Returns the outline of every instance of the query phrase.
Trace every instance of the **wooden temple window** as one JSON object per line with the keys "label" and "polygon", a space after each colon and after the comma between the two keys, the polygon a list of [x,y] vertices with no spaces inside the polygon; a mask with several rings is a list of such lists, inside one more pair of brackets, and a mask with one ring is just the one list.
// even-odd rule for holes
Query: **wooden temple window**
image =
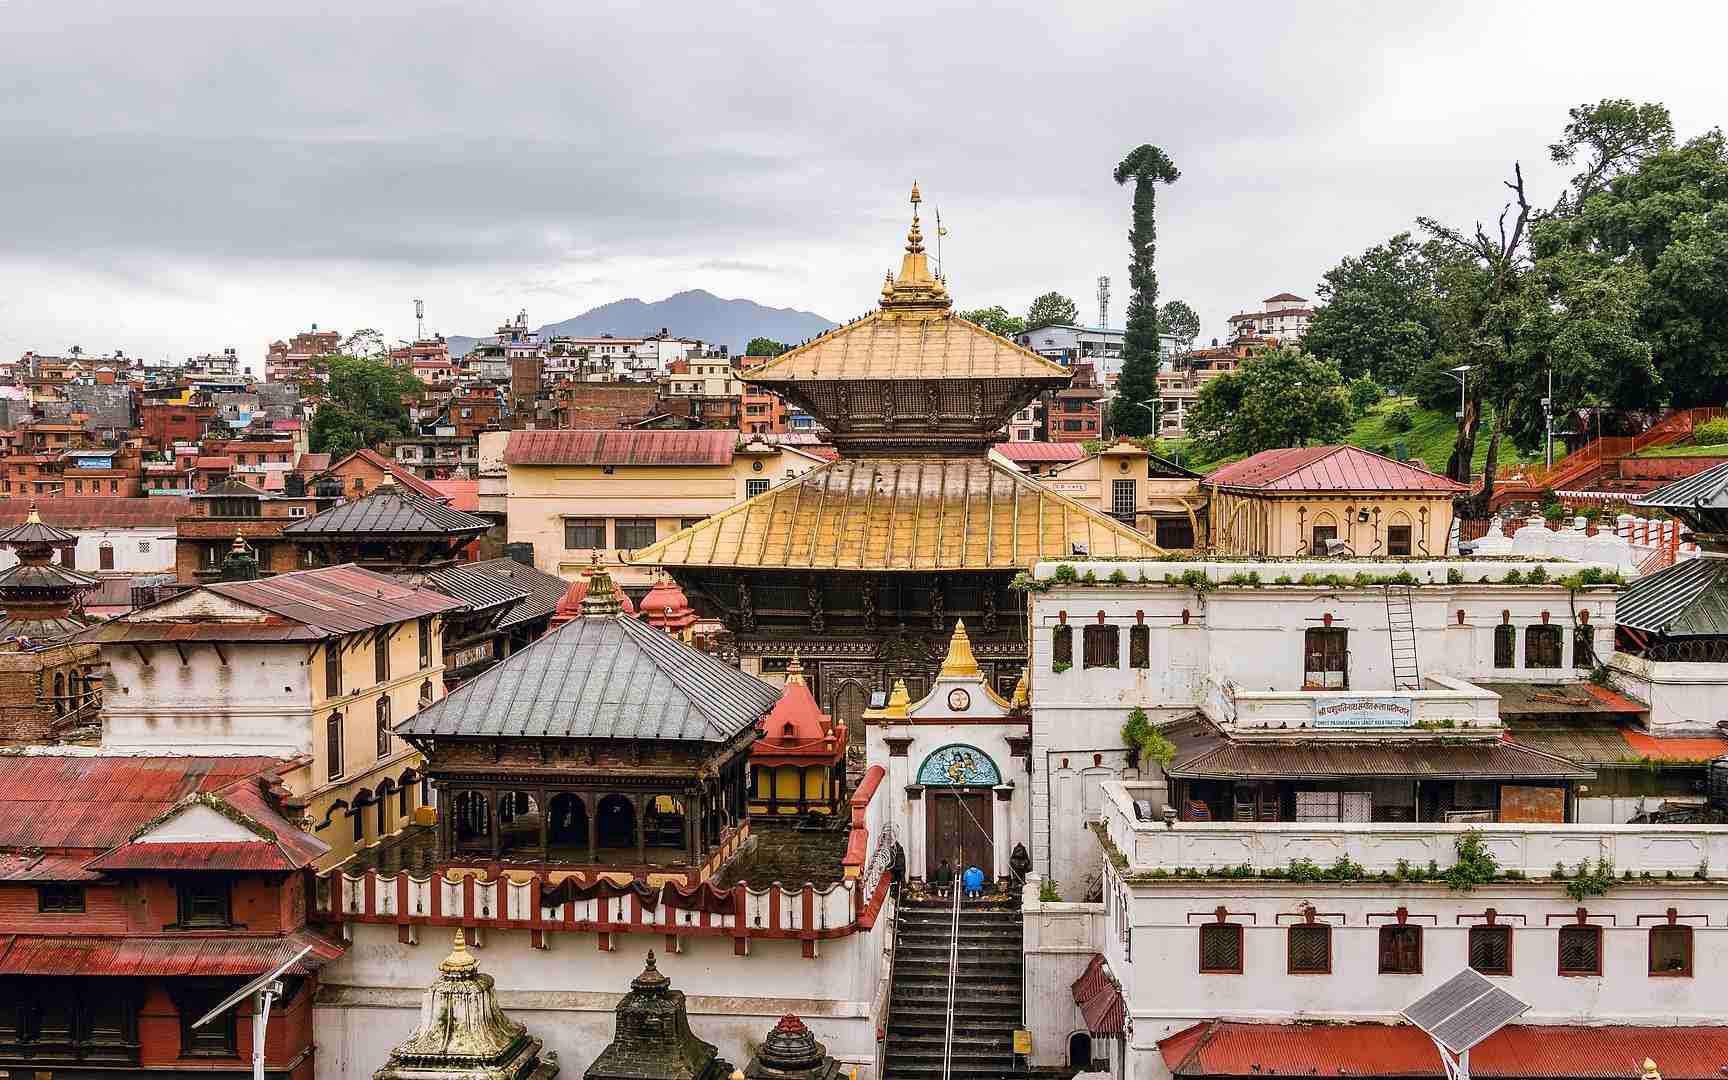
{"label": "wooden temple window", "polygon": [[343,690],[341,664],[343,651],[340,637],[325,641],[324,667],[325,671],[326,697],[342,696]]}
{"label": "wooden temple window", "polygon": [[1105,624],[1094,624],[1083,627],[1083,668],[1116,668],[1120,666],[1120,633],[1117,627]]}
{"label": "wooden temple window", "polygon": [[1558,974],[1564,976],[1600,976],[1602,972],[1602,959],[1601,955],[1602,935],[1601,927],[1590,925],[1568,925],[1560,928],[1558,934]]}
{"label": "wooden temple window", "polygon": [[1149,669],[1150,637],[1150,628],[1143,624],[1130,627],[1129,638],[1129,668],[1134,669]]}
{"label": "wooden temple window", "polygon": [[220,1002],[231,988],[226,980],[200,979],[184,982],[172,992],[180,1022],[180,1054],[184,1057],[234,1057],[238,1055],[237,1009],[230,1009],[209,1023],[195,1029],[192,1024]]}
{"label": "wooden temple window", "polygon": [[183,929],[225,929],[232,926],[231,907],[231,883],[227,877],[199,874],[177,885],[177,926]]}
{"label": "wooden temple window", "polygon": [[1471,968],[1484,975],[1511,975],[1512,927],[1507,925],[1481,925],[1472,927],[1469,934],[1468,953],[1468,963]]}
{"label": "wooden temple window", "polygon": [[1525,630],[1525,668],[1558,668],[1562,666],[1562,639],[1561,628],[1556,625],[1532,625]]}
{"label": "wooden temple window", "polygon": [[343,715],[339,712],[332,712],[326,722],[326,751],[327,755],[326,768],[327,780],[340,780],[344,774],[343,751],[344,747],[343,724]]}
{"label": "wooden temple window", "polygon": [[1387,531],[1387,547],[1389,556],[1410,556],[1412,552],[1412,527],[1408,525],[1389,525]]}
{"label": "wooden temple window", "polygon": [[1422,952],[1423,940],[1422,927],[1408,924],[1380,926],[1379,931],[1379,974],[1420,974],[1422,970]]}
{"label": "wooden temple window", "polygon": [[1348,689],[1348,633],[1347,629],[1314,627],[1305,630],[1304,661],[1304,689]]}
{"label": "wooden temple window", "polygon": [[1324,923],[1299,923],[1289,926],[1287,935],[1288,963],[1288,974],[1331,974],[1331,926]]}
{"label": "wooden temple window", "polygon": [[1516,627],[1509,624],[1501,624],[1494,628],[1493,644],[1494,654],[1493,667],[1509,669],[1516,667]]}
{"label": "wooden temple window", "polygon": [[1052,662],[1054,667],[1064,670],[1072,666],[1073,656],[1073,628],[1065,623],[1052,628]]}
{"label": "wooden temple window", "polygon": [[375,666],[375,682],[380,683],[387,682],[390,677],[389,650],[391,632],[383,630],[374,640]]}
{"label": "wooden temple window", "polygon": [[1653,977],[1691,977],[1693,973],[1693,928],[1688,925],[1676,923],[1651,927],[1649,934],[1648,974]]}
{"label": "wooden temple window", "polygon": [[1333,525],[1317,525],[1312,528],[1310,555],[1321,556],[1326,554],[1325,541],[1337,539],[1337,527]]}
{"label": "wooden temple window", "polygon": [[657,541],[657,520],[652,518],[618,518],[614,524],[614,531],[616,547],[622,550],[634,550],[650,546]]}
{"label": "wooden temple window", "polygon": [[38,887],[38,912],[43,913],[82,913],[86,910],[85,887],[79,884],[69,883],[49,883]]}
{"label": "wooden temple window", "polygon": [[1219,922],[1204,924],[1200,927],[1199,956],[1199,973],[1240,974],[1243,969],[1243,927],[1239,924]]}
{"label": "wooden temple window", "polygon": [[418,664],[420,669],[424,670],[432,667],[432,619],[428,617],[422,617],[417,620]]}
{"label": "wooden temple window", "polygon": [[1193,523],[1186,518],[1158,518],[1155,523],[1155,543],[1161,548],[1172,550],[1191,549],[1195,547],[1195,536]]}

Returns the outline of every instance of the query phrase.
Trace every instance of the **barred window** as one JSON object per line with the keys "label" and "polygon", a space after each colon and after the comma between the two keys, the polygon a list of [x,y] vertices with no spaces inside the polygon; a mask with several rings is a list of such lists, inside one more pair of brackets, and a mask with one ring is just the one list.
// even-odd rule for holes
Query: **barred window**
{"label": "barred window", "polygon": [[1320,923],[1300,923],[1289,927],[1287,939],[1288,945],[1288,970],[1290,974],[1329,974],[1331,969],[1331,925]]}
{"label": "barred window", "polygon": [[652,545],[657,540],[657,520],[650,518],[620,518],[615,521],[614,526],[616,545],[619,549],[634,550]]}
{"label": "barred window", "polygon": [[343,718],[341,712],[333,712],[326,721],[327,748],[327,780],[338,780],[344,775],[343,756]]}
{"label": "barred window", "polygon": [[1481,974],[1490,975],[1511,975],[1511,927],[1502,925],[1484,925],[1472,927],[1469,936],[1469,966]]}
{"label": "barred window", "polygon": [[1135,625],[1130,628],[1129,639],[1130,649],[1129,667],[1135,669],[1144,669],[1149,668],[1149,655],[1150,627],[1143,625]]}
{"label": "barred window", "polygon": [[1516,628],[1509,624],[1502,624],[1494,627],[1494,667],[1499,668],[1514,668],[1516,664]]}
{"label": "barred window", "polygon": [[1653,926],[1649,934],[1649,950],[1648,973],[1652,976],[1691,977],[1693,972],[1693,930],[1691,926],[1680,924]]}
{"label": "barred window", "polygon": [[1059,665],[1065,667],[1072,665],[1073,640],[1073,632],[1072,627],[1066,624],[1061,624],[1052,629],[1052,657],[1053,665]]}
{"label": "barred window", "polygon": [[1576,925],[1563,927],[1559,929],[1558,970],[1560,975],[1571,976],[1597,976],[1602,973],[1601,958],[1601,928],[1597,926]]}
{"label": "barred window", "polygon": [[1242,973],[1243,939],[1243,928],[1240,924],[1220,923],[1211,923],[1200,926],[1199,969],[1200,973],[1214,973],[1237,974]]}
{"label": "barred window", "polygon": [[1408,525],[1390,525],[1387,530],[1387,550],[1389,556],[1410,556],[1412,552],[1412,527]]}
{"label": "barred window", "polygon": [[1526,668],[1560,668],[1562,659],[1562,645],[1561,628],[1556,625],[1532,625],[1525,630],[1525,664]]}
{"label": "barred window", "polygon": [[1083,627],[1083,668],[1118,668],[1120,663],[1119,650],[1120,635],[1117,627],[1103,624],[1094,624]]}
{"label": "barred window", "polygon": [[1420,974],[1422,970],[1422,927],[1413,925],[1386,925],[1379,928],[1379,973]]}

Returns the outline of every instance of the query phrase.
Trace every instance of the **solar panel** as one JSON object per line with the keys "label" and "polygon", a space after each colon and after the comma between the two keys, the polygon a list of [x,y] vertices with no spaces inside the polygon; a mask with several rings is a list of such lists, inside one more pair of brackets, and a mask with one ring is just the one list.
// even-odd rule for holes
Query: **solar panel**
{"label": "solar panel", "polygon": [[1475,971],[1466,969],[1406,1008],[1402,1015],[1452,1053],[1463,1053],[1529,1009],[1529,1005],[1503,990]]}

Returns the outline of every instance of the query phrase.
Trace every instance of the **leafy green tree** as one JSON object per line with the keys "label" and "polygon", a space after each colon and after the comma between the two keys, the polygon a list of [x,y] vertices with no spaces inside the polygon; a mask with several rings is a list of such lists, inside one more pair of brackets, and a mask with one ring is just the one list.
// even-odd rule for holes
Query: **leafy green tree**
{"label": "leafy green tree", "polygon": [[1387,385],[1403,386],[1415,371],[1452,343],[1446,340],[1438,263],[1450,254],[1437,244],[1417,244],[1406,231],[1355,256],[1347,257],[1326,273],[1317,290],[1323,304],[1314,316],[1302,344],[1313,355],[1336,362],[1347,379],[1368,375]]}
{"label": "leafy green tree", "polygon": [[313,452],[326,452],[339,456],[411,433],[411,427],[402,397],[424,390],[422,382],[380,360],[336,354],[323,360],[329,380],[325,397],[314,412],[310,429],[310,444]]}
{"label": "leafy green tree", "polygon": [[744,355],[754,357],[763,356],[770,357],[777,356],[788,350],[789,346],[766,337],[760,336],[752,338],[748,343]]}
{"label": "leafy green tree", "polygon": [[365,358],[381,357],[388,353],[388,347],[381,332],[371,328],[362,328],[351,333],[343,342],[338,355]]}
{"label": "leafy green tree", "polygon": [[987,308],[974,309],[959,312],[959,317],[982,327],[987,330],[1000,336],[1010,338],[1026,329],[1025,320],[1008,312],[1004,307],[998,305]]}
{"label": "leafy green tree", "polygon": [[1038,296],[1032,301],[1025,319],[1025,328],[1032,329],[1054,325],[1076,325],[1078,320],[1078,308],[1073,300],[1057,292],[1052,291]]}
{"label": "leafy green tree", "polygon": [[1191,306],[1182,300],[1173,300],[1164,304],[1160,310],[1161,332],[1176,339],[1180,352],[1185,352],[1192,348],[1193,343],[1200,333],[1201,323],[1199,316]]}
{"label": "leafy green tree", "polygon": [[1252,355],[1235,370],[1206,382],[1187,418],[1187,428],[1196,438],[1203,453],[1209,457],[1256,453],[1268,449],[1340,442],[1349,432],[1354,418],[1350,393],[1337,367],[1290,346],[1282,346]]}
{"label": "leafy green tree", "polygon": [[1386,395],[1384,389],[1370,377],[1364,375],[1349,381],[1348,388],[1353,410],[1358,417],[1365,414]]}
{"label": "leafy green tree", "polygon": [[1128,154],[1114,170],[1113,177],[1118,185],[1134,182],[1132,220],[1129,236],[1131,255],[1129,271],[1130,289],[1123,350],[1123,362],[1111,411],[1112,428],[1118,435],[1154,435],[1155,414],[1140,405],[1158,400],[1157,376],[1160,363],[1158,294],[1155,267],[1156,243],[1155,209],[1157,185],[1174,183],[1181,174],[1163,150],[1146,143]]}
{"label": "leafy green tree", "polygon": [[1563,194],[1555,212],[1558,216],[1582,204],[1620,174],[1636,171],[1648,157],[1674,147],[1674,129],[1668,108],[1658,103],[1635,104],[1628,99],[1604,99],[1595,105],[1584,105],[1569,110],[1570,122],[1565,126],[1561,140],[1549,146],[1550,158],[1556,164],[1573,164],[1581,152],[1587,154],[1584,171],[1573,177],[1568,191]]}

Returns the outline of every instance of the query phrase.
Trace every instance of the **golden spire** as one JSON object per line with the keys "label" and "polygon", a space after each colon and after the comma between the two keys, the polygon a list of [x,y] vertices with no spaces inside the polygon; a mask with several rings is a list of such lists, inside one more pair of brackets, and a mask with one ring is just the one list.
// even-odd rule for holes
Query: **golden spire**
{"label": "golden spire", "polygon": [[250,549],[245,539],[242,531],[237,527],[233,542],[230,549],[230,555],[237,556],[245,556],[250,554]]}
{"label": "golden spire", "polygon": [[931,272],[923,243],[918,207],[923,198],[915,181],[911,193],[912,217],[899,275],[885,283],[882,294],[882,309],[910,313],[925,313],[938,316],[950,307],[951,302],[943,282]]}
{"label": "golden spire", "polygon": [[33,503],[29,509],[25,524],[42,524],[37,505]]}
{"label": "golden spire", "polygon": [[885,719],[903,719],[907,717],[910,703],[909,694],[904,679],[897,679],[888,698],[882,714]]}
{"label": "golden spire", "polygon": [[951,639],[949,649],[940,672],[940,676],[979,676],[981,671],[973,652],[962,620],[957,620]]}
{"label": "golden spire", "polygon": [[464,929],[458,926],[455,931],[452,952],[439,964],[439,970],[445,974],[456,975],[470,975],[478,969],[478,961],[467,950]]}
{"label": "golden spire", "polygon": [[805,685],[804,670],[797,652],[794,652],[786,671],[787,676],[786,685]]}
{"label": "golden spire", "polygon": [[1658,1070],[1656,1063],[1650,1058],[1646,1058],[1643,1063],[1641,1080],[1662,1080],[1661,1074]]}
{"label": "golden spire", "polygon": [[1012,694],[1010,706],[1018,711],[1029,707],[1029,690],[1027,668],[1022,668]]}
{"label": "golden spire", "polygon": [[911,192],[910,201],[912,208],[912,219],[908,234],[906,250],[908,254],[919,254],[924,252],[918,211],[918,207],[922,200],[918,186],[914,180]]}

